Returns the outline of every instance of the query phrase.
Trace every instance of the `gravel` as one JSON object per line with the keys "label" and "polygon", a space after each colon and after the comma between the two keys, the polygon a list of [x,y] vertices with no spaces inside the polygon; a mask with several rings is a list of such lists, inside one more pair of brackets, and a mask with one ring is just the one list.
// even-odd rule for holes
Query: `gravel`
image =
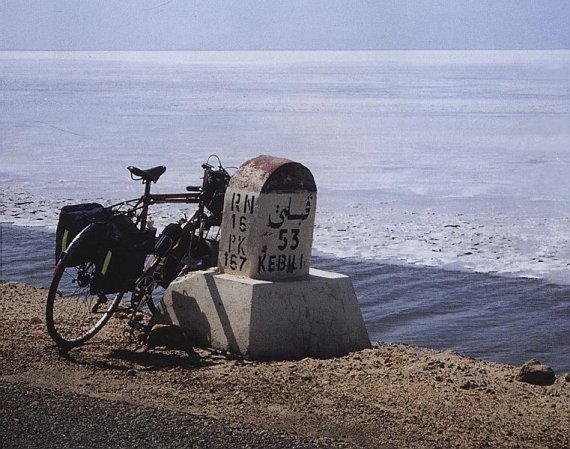
{"label": "gravel", "polygon": [[124,448],[129,447],[206,447],[210,448],[259,447],[293,448],[332,447],[430,447],[463,448],[482,447],[559,448],[570,447],[570,375],[559,373],[551,386],[533,385],[516,380],[521,368],[466,357],[452,351],[438,351],[399,344],[375,343],[373,348],[332,359],[322,360],[308,358],[296,361],[256,362],[238,359],[209,350],[195,348],[196,352],[143,347],[125,338],[125,320],[114,316],[104,329],[87,344],[62,354],[47,335],[44,319],[46,291],[21,284],[0,282],[0,330],[1,448],[70,447]]}

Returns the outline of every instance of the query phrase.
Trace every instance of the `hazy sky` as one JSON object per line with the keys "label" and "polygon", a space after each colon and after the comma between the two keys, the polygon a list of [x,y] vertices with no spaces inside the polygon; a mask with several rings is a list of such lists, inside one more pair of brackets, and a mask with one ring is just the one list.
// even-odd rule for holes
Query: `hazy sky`
{"label": "hazy sky", "polygon": [[153,50],[186,49],[497,49],[529,49],[570,48],[570,0],[279,0],[11,0],[0,0],[0,49],[141,49]]}

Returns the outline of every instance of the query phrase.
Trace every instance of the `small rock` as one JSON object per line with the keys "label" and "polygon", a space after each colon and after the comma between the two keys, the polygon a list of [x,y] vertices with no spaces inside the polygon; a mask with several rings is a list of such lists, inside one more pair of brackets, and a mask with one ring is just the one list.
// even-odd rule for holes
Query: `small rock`
{"label": "small rock", "polygon": [[127,370],[126,374],[128,375],[126,376],[132,377],[136,375],[137,373],[138,372],[134,369],[130,369],[128,370]]}
{"label": "small rock", "polygon": [[460,388],[466,390],[474,389],[478,387],[477,383],[476,382],[472,380],[468,380],[459,387]]}
{"label": "small rock", "polygon": [[165,347],[169,349],[179,349],[186,350],[191,348],[191,347],[185,334],[179,326],[159,324],[153,327],[150,332],[148,337],[147,344],[149,348]]}
{"label": "small rock", "polygon": [[541,364],[537,359],[531,359],[521,366],[520,370],[516,378],[519,381],[535,385],[547,386],[553,384],[556,379],[555,374],[551,367]]}
{"label": "small rock", "polygon": [[562,395],[565,390],[570,388],[570,373],[564,373],[559,376],[549,389],[549,394],[552,396],[558,396]]}

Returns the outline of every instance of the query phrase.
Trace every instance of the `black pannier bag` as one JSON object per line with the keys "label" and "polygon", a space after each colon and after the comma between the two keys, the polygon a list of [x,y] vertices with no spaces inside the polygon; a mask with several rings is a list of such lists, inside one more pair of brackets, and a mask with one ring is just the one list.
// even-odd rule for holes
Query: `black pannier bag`
{"label": "black pannier bag", "polygon": [[157,240],[153,251],[156,256],[162,257],[166,255],[177,241],[182,233],[182,227],[177,223],[171,223],[166,226],[162,232]]}
{"label": "black pannier bag", "polygon": [[[189,269],[195,268],[205,269],[217,265],[217,258],[219,247],[218,241],[211,239],[194,239],[190,240],[187,238],[178,242],[161,262],[162,279],[158,280],[158,284],[163,288],[167,288],[172,281],[180,275],[185,266]],[[194,264],[199,263],[199,265]]]}
{"label": "black pannier bag", "polygon": [[[62,251],[66,249],[74,238],[88,225],[93,222],[103,220],[110,216],[110,211],[101,205],[96,203],[85,203],[80,204],[64,206],[60,212],[56,233],[56,243],[55,256],[56,262],[60,259]],[[85,262],[87,260],[78,260],[77,264]]]}
{"label": "black pannier bag", "polygon": [[208,178],[205,183],[204,189],[202,194],[205,206],[213,215],[211,225],[220,225],[222,217],[224,198],[225,193],[231,177],[227,173],[220,171],[212,171],[208,173]]}
{"label": "black pannier bag", "polygon": [[113,216],[105,224],[99,235],[99,246],[95,262],[96,271],[90,287],[91,293],[113,293],[133,291],[136,280],[142,273],[146,256],[152,252],[155,244],[155,230],[140,231],[129,218],[122,216]]}

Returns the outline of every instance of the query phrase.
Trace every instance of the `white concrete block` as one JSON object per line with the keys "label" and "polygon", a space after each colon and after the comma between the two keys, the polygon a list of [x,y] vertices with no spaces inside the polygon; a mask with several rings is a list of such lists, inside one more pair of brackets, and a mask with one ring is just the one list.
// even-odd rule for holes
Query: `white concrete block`
{"label": "white concrete block", "polygon": [[340,274],[311,269],[309,278],[282,282],[263,281],[210,271],[192,273],[173,282],[164,294],[162,307],[166,322],[177,324],[183,328],[196,346],[210,347],[242,355],[247,358],[268,360],[297,359],[309,356],[327,358],[370,347],[370,343],[350,278]]}
{"label": "white concrete block", "polygon": [[219,249],[218,268],[222,272],[256,279],[274,281],[306,278],[309,274],[315,217],[317,194],[315,181],[310,171],[303,165],[286,159],[269,156],[260,156],[244,163],[232,177],[225,194],[224,208]]}

